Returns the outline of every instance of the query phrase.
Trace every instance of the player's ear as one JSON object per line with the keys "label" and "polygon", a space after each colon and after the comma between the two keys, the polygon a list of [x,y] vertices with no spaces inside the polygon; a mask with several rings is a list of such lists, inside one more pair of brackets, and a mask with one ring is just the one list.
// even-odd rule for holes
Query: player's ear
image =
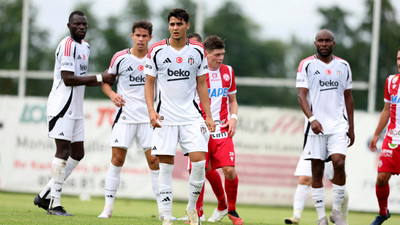
{"label": "player's ear", "polygon": [[130,35],[133,41],[134,35],[132,32],[131,35]]}
{"label": "player's ear", "polygon": [[187,30],[189,30],[190,26],[190,22],[187,22]]}

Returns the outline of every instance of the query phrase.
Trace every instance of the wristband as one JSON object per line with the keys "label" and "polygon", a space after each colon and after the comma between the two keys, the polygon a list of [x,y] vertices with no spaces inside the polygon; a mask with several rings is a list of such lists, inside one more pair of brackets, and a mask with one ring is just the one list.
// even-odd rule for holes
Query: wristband
{"label": "wristband", "polygon": [[238,120],[238,118],[236,114],[231,114],[231,118],[236,119],[234,120]]}
{"label": "wristband", "polygon": [[311,124],[315,119],[316,121],[316,117],[314,115],[310,117],[309,116],[308,120]]}
{"label": "wristband", "polygon": [[101,74],[97,74],[96,76],[97,82],[102,82],[103,81],[102,76]]}

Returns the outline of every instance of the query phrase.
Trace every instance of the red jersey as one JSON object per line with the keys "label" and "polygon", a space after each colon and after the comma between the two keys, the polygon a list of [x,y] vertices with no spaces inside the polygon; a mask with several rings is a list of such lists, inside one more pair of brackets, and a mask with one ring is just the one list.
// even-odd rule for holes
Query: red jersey
{"label": "red jersey", "polygon": [[385,141],[392,144],[400,144],[400,95],[399,91],[400,79],[400,74],[395,75],[391,75],[386,79],[384,99],[385,103],[390,103],[390,115],[389,119],[387,133],[386,131]]}

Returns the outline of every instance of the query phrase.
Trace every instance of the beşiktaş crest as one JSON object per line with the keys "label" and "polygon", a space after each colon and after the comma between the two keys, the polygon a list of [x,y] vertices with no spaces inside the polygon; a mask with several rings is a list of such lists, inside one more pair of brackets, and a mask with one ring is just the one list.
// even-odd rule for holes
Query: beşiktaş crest
{"label": "be\u015fikta\u015f crest", "polygon": [[188,63],[191,65],[195,64],[194,63],[194,58],[191,54],[188,58]]}

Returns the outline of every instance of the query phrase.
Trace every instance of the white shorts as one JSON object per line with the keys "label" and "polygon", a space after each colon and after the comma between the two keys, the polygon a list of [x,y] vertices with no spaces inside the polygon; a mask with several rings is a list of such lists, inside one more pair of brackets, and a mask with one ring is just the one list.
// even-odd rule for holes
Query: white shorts
{"label": "white shorts", "polygon": [[333,154],[341,154],[346,155],[347,148],[348,142],[348,137],[346,133],[336,133],[338,134],[318,135],[311,135],[307,136],[306,144],[303,151],[303,155],[304,159],[319,159],[325,161],[331,161],[330,156]]}
{"label": "white shorts", "polygon": [[51,138],[65,140],[72,142],[70,143],[79,142],[83,142],[84,140],[84,120],[82,119],[67,119],[60,117],[48,116],[47,119],[49,127],[49,128],[48,136]]}
{"label": "white shorts", "polygon": [[[312,177],[311,160],[305,160],[302,155],[300,158],[295,171],[294,175],[297,176],[303,176]],[[325,166],[324,173],[325,178],[331,180],[333,179],[334,173],[332,161],[328,161],[330,162],[325,162]]]}
{"label": "white shorts", "polygon": [[177,144],[179,143],[182,149],[183,154],[186,155],[192,152],[207,152],[208,150],[207,145],[210,134],[205,122],[196,123],[185,125],[165,125],[160,128],[155,128],[153,132],[152,155],[168,155],[175,156],[176,152]]}
{"label": "white shorts", "polygon": [[125,149],[129,148],[134,140],[136,141],[137,149],[148,150],[151,148],[152,140],[152,136],[153,130],[150,123],[133,124],[131,123],[115,123],[112,129],[110,144],[111,147],[116,147]]}

